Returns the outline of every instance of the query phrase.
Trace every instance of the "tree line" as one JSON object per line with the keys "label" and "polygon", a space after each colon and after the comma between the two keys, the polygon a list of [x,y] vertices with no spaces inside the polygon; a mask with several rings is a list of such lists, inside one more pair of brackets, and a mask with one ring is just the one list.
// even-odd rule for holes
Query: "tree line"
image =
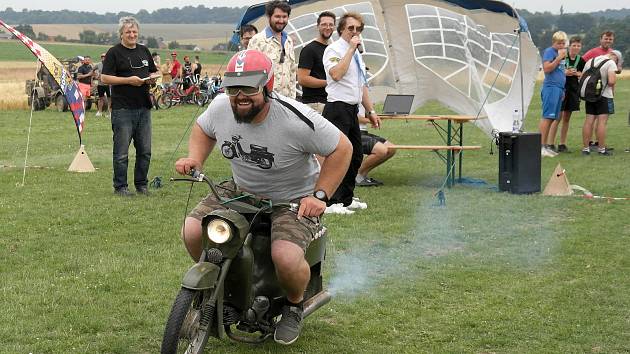
{"label": "tree line", "polygon": [[[570,36],[579,36],[582,38],[583,52],[599,45],[600,34],[605,31],[613,31],[615,34],[614,48],[621,51],[625,58],[630,54],[630,9],[613,10],[609,10],[597,12],[591,14],[583,13],[578,13],[554,15],[548,12],[540,13],[531,13],[525,10],[519,10],[519,14],[526,19],[532,39],[537,48],[541,51],[550,46],[553,33],[560,30],[565,32]],[[614,16],[606,16],[614,14]]]}
{"label": "tree line", "polygon": [[[216,7],[210,8],[200,5],[195,7],[191,6],[186,6],[182,8],[161,9],[150,12],[141,10],[135,14],[125,12],[100,14],[65,10],[58,11],[28,10],[17,12],[10,8],[0,12],[0,18],[9,23],[22,23],[16,28],[29,37],[41,40],[70,41],[62,36],[50,37],[43,33],[35,34],[30,24],[63,23],[67,24],[86,23],[117,23],[119,18],[123,16],[133,15],[142,23],[237,23],[247,7]],[[612,30],[616,33],[614,47],[622,52],[625,56],[630,55],[630,9],[610,10],[588,13],[563,13],[561,7],[559,16],[548,12],[541,12],[532,13],[525,10],[518,10],[519,14],[527,21],[532,39],[537,48],[542,51],[551,45],[551,38],[554,32],[560,30],[564,31],[570,36],[577,35],[583,38],[583,47],[586,49],[598,46],[600,34],[604,31]],[[92,44],[110,44],[117,43],[119,37],[114,33],[97,33],[87,29],[79,34],[80,39],[76,42]],[[140,39],[152,48],[158,48],[161,38],[148,37]],[[175,49],[183,46],[174,41],[167,44],[169,49]]]}

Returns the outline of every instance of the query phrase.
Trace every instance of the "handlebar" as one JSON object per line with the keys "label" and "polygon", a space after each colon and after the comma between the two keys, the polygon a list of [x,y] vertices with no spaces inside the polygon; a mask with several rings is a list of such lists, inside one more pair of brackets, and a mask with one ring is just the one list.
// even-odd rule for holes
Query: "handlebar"
{"label": "handlebar", "polygon": [[199,182],[203,182],[207,183],[211,190],[213,194],[218,201],[225,201],[219,194],[213,181],[199,171],[192,169],[189,174],[190,178],[170,178],[170,181],[176,181]]}
{"label": "handlebar", "polygon": [[[241,203],[233,199],[226,199],[220,196],[213,181],[205,175],[199,171],[192,169],[189,174],[190,178],[170,178],[170,181],[176,181],[199,182],[205,182],[210,188],[215,198],[223,204]],[[280,207],[287,208],[293,212],[297,213],[299,208],[299,203],[290,202],[286,202],[272,203],[271,200],[265,200],[260,201],[265,201],[268,205],[263,209],[270,209],[273,207]],[[251,197],[256,198],[254,195],[248,195]]]}

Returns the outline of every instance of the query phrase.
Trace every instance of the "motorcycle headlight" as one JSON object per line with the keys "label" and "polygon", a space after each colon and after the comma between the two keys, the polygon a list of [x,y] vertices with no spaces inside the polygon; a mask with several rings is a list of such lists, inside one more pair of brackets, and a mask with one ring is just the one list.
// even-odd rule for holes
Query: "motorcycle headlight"
{"label": "motorcycle headlight", "polygon": [[232,235],[232,231],[230,226],[225,220],[219,219],[214,219],[208,223],[207,228],[207,234],[209,239],[213,242],[217,244],[221,244],[225,243],[231,239]]}

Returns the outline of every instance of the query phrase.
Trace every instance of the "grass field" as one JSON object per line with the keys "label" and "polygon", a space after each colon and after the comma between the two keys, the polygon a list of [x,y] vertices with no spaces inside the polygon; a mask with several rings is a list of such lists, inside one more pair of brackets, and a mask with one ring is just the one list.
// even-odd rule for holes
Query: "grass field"
{"label": "grass field", "polygon": [[[626,280],[630,267],[630,222],[630,201],[604,201],[579,198],[497,193],[497,154],[490,155],[491,143],[478,129],[468,126],[465,133],[466,145],[483,145],[480,151],[465,153],[464,176],[486,180],[487,186],[458,185],[446,191],[446,207],[436,207],[435,193],[443,180],[443,165],[432,153],[402,151],[372,175],[386,183],[381,187],[356,190],[370,207],[353,215],[325,216],[330,238],[324,278],[335,295],[333,301],[307,319],[300,341],[287,349],[270,342],[256,347],[211,339],[207,352],[230,353],[622,353],[630,352],[630,283]],[[196,187],[187,205],[189,186],[169,183],[148,197],[124,199],[112,196],[111,133],[110,121],[88,114],[84,136],[88,156],[98,171],[84,175],[65,171],[79,147],[70,114],[47,111],[33,113],[28,164],[25,185],[21,185],[30,111],[0,111],[0,196],[0,275],[3,280],[0,289],[0,342],[4,353],[158,353],[164,323],[183,274],[191,264],[177,235],[184,212],[207,191]],[[581,156],[577,150],[583,114],[574,116],[568,143],[573,152],[542,161],[543,186],[558,162],[562,164],[571,183],[581,185],[597,195],[629,198],[630,154],[622,151],[630,145],[628,121],[630,82],[624,79],[617,88],[616,113],[609,122],[609,144],[617,149],[613,157]],[[172,177],[173,157],[183,156],[186,144],[173,153],[192,118],[199,113],[195,107],[185,107],[153,112],[153,157],[150,176]],[[378,133],[397,143],[439,143],[433,128],[414,122],[390,121]],[[214,153],[206,164],[206,172],[216,178],[229,177],[228,164]],[[535,95],[524,128],[536,132],[540,110],[539,95]],[[418,113],[444,113],[444,109],[430,103]]]}

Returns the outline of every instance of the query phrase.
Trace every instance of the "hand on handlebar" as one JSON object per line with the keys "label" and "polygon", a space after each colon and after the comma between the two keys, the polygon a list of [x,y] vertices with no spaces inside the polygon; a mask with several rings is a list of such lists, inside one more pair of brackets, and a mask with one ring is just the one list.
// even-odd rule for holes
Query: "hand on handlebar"
{"label": "hand on handlebar", "polygon": [[192,170],[195,170],[200,171],[202,166],[199,162],[191,158],[185,157],[187,158],[181,158],[177,160],[175,164],[175,168],[178,173],[182,175],[190,175]]}
{"label": "hand on handlebar", "polygon": [[312,217],[316,217],[321,216],[324,212],[326,208],[326,203],[318,199],[313,196],[308,196],[300,200],[300,205],[298,210],[297,217],[299,220],[303,216]]}

